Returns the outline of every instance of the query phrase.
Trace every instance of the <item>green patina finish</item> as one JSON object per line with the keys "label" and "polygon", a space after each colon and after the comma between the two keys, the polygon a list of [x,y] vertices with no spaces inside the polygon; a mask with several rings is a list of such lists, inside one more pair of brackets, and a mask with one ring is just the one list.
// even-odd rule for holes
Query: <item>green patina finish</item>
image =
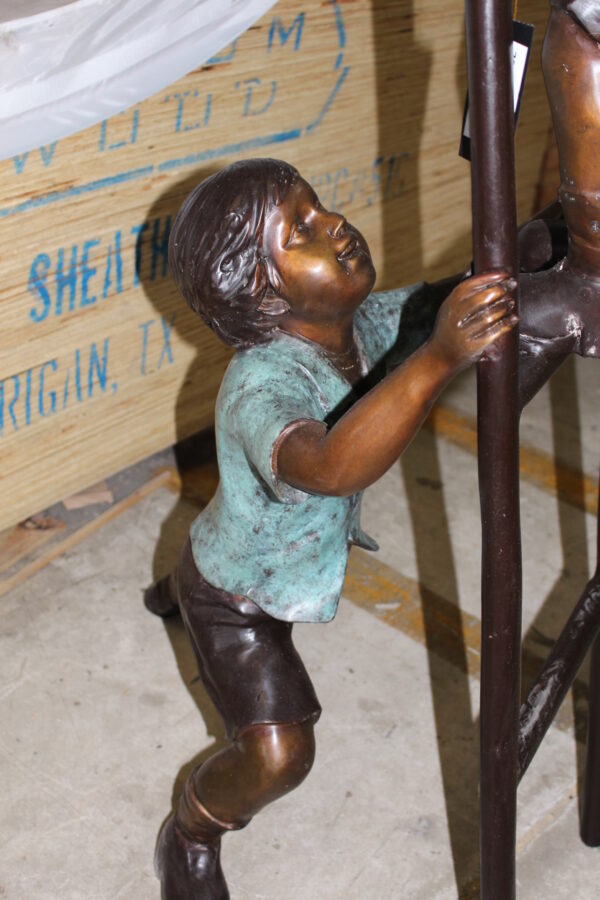
{"label": "green patina finish", "polygon": [[[292,422],[308,419],[325,421],[355,400],[354,391],[319,346],[279,331],[272,341],[237,353],[228,367],[218,395],[215,422],[220,483],[215,496],[191,526],[191,540],[195,561],[202,575],[215,586],[248,597],[273,617],[287,621],[326,622],[334,618],[345,574],[349,545],[354,544],[373,550],[378,546],[360,529],[360,494],[342,498],[308,494],[279,481],[272,468],[273,447],[281,432]],[[355,337],[369,372],[373,370],[397,343],[401,312],[407,300],[423,287],[419,284],[407,288],[370,295],[355,316]]]}

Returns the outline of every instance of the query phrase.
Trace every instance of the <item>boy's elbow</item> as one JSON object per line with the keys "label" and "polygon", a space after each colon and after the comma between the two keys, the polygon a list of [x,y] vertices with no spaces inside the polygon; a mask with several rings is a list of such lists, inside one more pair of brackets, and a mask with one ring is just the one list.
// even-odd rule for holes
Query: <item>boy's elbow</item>
{"label": "boy's elbow", "polygon": [[309,493],[341,498],[350,496],[361,489],[337,472],[329,473],[314,470],[293,475],[285,480],[294,487]]}
{"label": "boy's elbow", "polygon": [[348,497],[357,492],[361,488],[356,488],[338,479],[337,479],[332,483],[330,483],[320,490],[319,492],[327,496],[341,498]]}
{"label": "boy's elbow", "polygon": [[317,492],[329,496],[341,498],[351,496],[366,487],[353,467],[343,463],[336,459],[332,464],[323,468],[318,474],[315,479]]}

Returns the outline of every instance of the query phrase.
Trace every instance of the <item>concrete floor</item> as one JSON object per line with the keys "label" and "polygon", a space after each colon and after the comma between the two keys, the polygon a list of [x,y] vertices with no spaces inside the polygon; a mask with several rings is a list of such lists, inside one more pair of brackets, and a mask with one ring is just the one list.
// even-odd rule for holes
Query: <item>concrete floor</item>
{"label": "concrete floor", "polygon": [[[300,789],[263,812],[247,829],[224,840],[223,860],[233,900],[388,900],[447,900],[477,896],[477,767],[479,567],[480,533],[475,459],[469,441],[458,448],[452,428],[436,435],[425,429],[397,466],[364,498],[364,526],[382,545],[377,558],[353,551],[344,599],[333,624],[296,627],[297,641],[325,710],[317,728],[318,756],[312,774]],[[142,608],[142,588],[172,561],[198,506],[162,486],[0,598],[0,758],[4,783],[0,797],[0,897],[12,900],[152,900],[161,894],[151,866],[156,835],[190,769],[223,739],[221,727],[204,694],[179,620],[162,623]],[[523,476],[525,672],[534,671],[584,582],[595,557],[595,520],[573,496],[560,503],[543,467],[549,456],[597,477],[599,366],[578,360],[561,371],[527,411],[522,440],[539,451]],[[578,839],[578,788],[582,772],[582,743],[575,740],[585,724],[586,674],[584,670],[524,780],[519,791],[518,900],[598,897],[600,850],[586,849]],[[457,414],[474,416],[473,378],[470,374],[447,392],[442,402]],[[452,616],[466,628],[443,631]],[[359,588],[365,576],[374,588],[368,593]]]}

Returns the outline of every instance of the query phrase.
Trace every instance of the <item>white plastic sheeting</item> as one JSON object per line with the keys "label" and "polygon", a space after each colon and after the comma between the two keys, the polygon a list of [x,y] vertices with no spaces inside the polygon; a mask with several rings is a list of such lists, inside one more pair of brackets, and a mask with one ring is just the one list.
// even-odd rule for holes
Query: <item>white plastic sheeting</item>
{"label": "white plastic sheeting", "polygon": [[0,6],[0,159],[52,142],[113,115],[160,90],[207,60],[245,31],[273,5],[276,0],[53,0],[5,0]]}

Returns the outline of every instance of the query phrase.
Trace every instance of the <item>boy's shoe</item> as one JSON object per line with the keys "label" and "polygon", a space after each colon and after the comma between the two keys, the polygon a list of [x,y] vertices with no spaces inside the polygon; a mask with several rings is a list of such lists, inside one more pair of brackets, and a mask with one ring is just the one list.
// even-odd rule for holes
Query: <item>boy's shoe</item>
{"label": "boy's shoe", "polygon": [[147,609],[154,614],[164,618],[172,616],[179,612],[179,607],[173,595],[173,579],[171,575],[167,575],[156,582],[144,591],[144,603]]}
{"label": "boy's shoe", "polygon": [[204,844],[195,843],[186,838],[175,823],[173,815],[167,821],[160,834],[155,855],[155,871],[161,882],[162,889],[161,894],[162,900],[229,900],[230,896],[220,864],[220,836]]}

